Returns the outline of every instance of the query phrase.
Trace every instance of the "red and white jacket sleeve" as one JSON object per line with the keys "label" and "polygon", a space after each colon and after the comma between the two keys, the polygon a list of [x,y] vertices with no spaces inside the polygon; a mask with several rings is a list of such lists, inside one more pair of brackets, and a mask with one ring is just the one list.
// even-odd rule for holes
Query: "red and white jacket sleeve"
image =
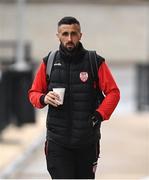
{"label": "red and white jacket sleeve", "polygon": [[98,69],[99,82],[99,86],[104,93],[105,95],[105,99],[103,101],[96,110],[101,116],[102,116],[103,120],[108,120],[116,107],[119,101],[120,97],[120,92],[118,87],[107,65],[104,61],[100,66],[99,71]]}
{"label": "red and white jacket sleeve", "polygon": [[[105,98],[103,101],[96,110],[102,117],[104,121],[105,120],[109,119],[112,113],[116,107],[120,98],[120,92],[112,75],[108,67],[105,62],[103,62],[100,67],[98,72],[99,80],[99,86],[104,93],[105,94]],[[34,80],[31,88],[28,93],[30,102],[31,102],[34,107],[39,108],[43,108],[45,105],[43,100],[45,95],[46,95],[47,91],[46,71],[46,66],[44,62],[42,62],[39,67],[39,69],[38,69]]]}
{"label": "red and white jacket sleeve", "polygon": [[38,69],[35,77],[31,87],[29,91],[28,92],[29,99],[33,106],[37,108],[42,108],[46,106],[44,105],[46,104],[42,103],[41,98],[45,96],[47,94],[47,90],[48,86],[47,88],[46,73],[46,67],[44,62],[42,62],[39,67]]}

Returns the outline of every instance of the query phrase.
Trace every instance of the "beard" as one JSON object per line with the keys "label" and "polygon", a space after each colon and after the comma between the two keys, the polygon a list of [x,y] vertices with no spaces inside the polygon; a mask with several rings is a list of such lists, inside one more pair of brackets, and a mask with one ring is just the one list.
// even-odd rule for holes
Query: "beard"
{"label": "beard", "polygon": [[76,44],[72,43],[74,42],[69,42],[64,45],[61,41],[61,46],[68,52],[70,53],[75,51],[77,49],[79,42]]}
{"label": "beard", "polygon": [[76,47],[66,47],[67,51],[72,52],[75,48]]}
{"label": "beard", "polygon": [[79,53],[82,46],[80,42],[78,42],[75,46],[71,46],[71,45],[66,47],[66,45],[65,47],[63,43],[60,43],[60,47],[58,48],[60,48],[60,52],[62,56],[62,57],[66,58],[71,59],[75,58]]}
{"label": "beard", "polygon": [[73,42],[70,42],[66,44],[65,48],[70,52],[74,50],[76,46]]}

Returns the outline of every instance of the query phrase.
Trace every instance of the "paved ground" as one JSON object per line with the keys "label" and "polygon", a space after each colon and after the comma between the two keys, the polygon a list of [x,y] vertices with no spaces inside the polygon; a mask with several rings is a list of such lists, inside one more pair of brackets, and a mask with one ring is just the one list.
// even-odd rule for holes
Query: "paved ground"
{"label": "paved ground", "polygon": [[45,116],[45,111],[40,111],[37,115],[37,123],[35,124],[30,125],[26,125],[21,128],[17,128],[11,125],[3,131],[0,141],[0,178],[10,177],[9,176],[10,174],[17,169],[24,160],[32,154],[34,154],[34,152],[40,145],[45,138],[45,132],[44,134],[45,125],[45,121],[43,120],[43,116]]}
{"label": "paved ground", "polygon": [[[113,115],[113,116],[109,122],[104,122],[102,125],[101,158],[99,160],[99,164],[96,175],[96,179],[143,179],[149,176],[149,113],[143,113],[141,114],[125,114],[121,115],[117,114]],[[46,170],[46,166],[43,148],[44,148],[44,134],[43,121],[34,126],[39,130],[35,137],[30,139],[34,139],[34,143],[28,143],[28,147],[22,144],[26,141],[24,139],[22,143],[15,143],[16,150],[19,147],[21,155],[21,150],[24,154],[24,158],[18,162],[19,155],[15,149],[12,148],[14,145],[8,143],[4,145],[4,143],[0,144],[0,150],[5,145],[5,152],[0,153],[0,159],[3,159],[3,164],[6,164],[4,169],[1,164],[1,172],[5,172],[5,176],[0,178],[31,179],[49,179],[49,176]],[[33,127],[30,127],[27,131],[28,135],[33,133]],[[17,162],[14,166],[11,160],[15,161],[16,158]],[[13,139],[19,141],[20,141],[19,137]],[[30,153],[26,153],[28,148]],[[14,151],[13,159],[11,155]],[[11,169],[7,167],[12,166]]]}

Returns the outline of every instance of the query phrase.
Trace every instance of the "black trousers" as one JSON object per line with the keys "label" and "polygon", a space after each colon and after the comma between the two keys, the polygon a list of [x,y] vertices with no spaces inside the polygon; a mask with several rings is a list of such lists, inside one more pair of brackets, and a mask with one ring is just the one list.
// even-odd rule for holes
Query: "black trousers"
{"label": "black trousers", "polygon": [[46,141],[45,146],[45,152],[47,164],[47,168],[53,180],[54,179],[94,179],[95,177],[95,169],[96,171],[97,162],[99,154],[99,142],[95,144],[91,145],[81,148],[72,148],[74,149],[64,147],[57,144],[51,141]]}

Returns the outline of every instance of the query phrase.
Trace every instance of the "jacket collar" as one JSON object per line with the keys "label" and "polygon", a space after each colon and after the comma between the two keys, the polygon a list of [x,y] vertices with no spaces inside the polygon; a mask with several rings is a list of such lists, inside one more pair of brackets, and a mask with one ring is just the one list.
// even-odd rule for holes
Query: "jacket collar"
{"label": "jacket collar", "polygon": [[64,60],[70,61],[73,60],[77,61],[81,59],[85,53],[86,50],[84,49],[82,44],[80,41],[78,45],[72,52],[66,51],[68,50],[64,47],[63,46],[61,43],[59,47],[60,55]]}

